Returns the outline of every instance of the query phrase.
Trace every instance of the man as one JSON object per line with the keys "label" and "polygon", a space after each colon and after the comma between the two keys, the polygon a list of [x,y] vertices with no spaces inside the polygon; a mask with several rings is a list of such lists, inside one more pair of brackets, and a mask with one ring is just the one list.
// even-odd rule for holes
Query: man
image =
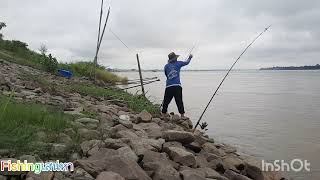
{"label": "man", "polygon": [[164,116],[168,115],[167,112],[168,106],[174,96],[175,100],[179,113],[181,114],[181,118],[185,118],[184,114],[185,114],[182,96],[182,89],[180,79],[180,71],[181,67],[188,65],[193,57],[192,53],[190,55],[186,61],[180,61],[176,60],[180,57],[173,52],[168,55],[169,60],[167,64],[165,65],[164,70],[165,74],[167,78],[166,82],[166,86],[164,98],[163,103],[162,113]]}

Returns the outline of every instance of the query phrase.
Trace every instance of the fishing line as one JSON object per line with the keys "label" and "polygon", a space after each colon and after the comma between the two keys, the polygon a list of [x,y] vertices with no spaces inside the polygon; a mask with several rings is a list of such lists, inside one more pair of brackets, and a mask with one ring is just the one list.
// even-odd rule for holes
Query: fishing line
{"label": "fishing line", "polygon": [[236,60],[232,65],[231,67],[226,74],[215,91],[205,108],[198,120],[196,126],[195,126],[193,131],[195,131],[201,120],[203,116],[207,110],[207,109],[215,96],[217,93],[219,89],[228,75],[231,71],[235,65],[239,60],[242,56],[253,43],[263,34],[271,27],[271,25],[266,28],[248,45]]}
{"label": "fishing line", "polygon": [[111,28],[109,29],[112,34],[126,47],[131,53],[133,51],[125,44],[127,43],[123,43],[125,42],[121,40],[121,38],[112,31]]}

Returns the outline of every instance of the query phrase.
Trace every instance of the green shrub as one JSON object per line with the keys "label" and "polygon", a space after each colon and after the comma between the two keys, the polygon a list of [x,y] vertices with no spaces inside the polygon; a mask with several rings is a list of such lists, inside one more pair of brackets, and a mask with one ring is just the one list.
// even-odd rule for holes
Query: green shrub
{"label": "green shrub", "polygon": [[[78,76],[89,77],[93,78],[93,70],[94,64],[91,62],[82,62],[84,61],[81,62],[60,64],[59,67],[60,68],[72,71],[74,75]],[[108,71],[102,66],[98,65],[98,66],[96,69],[96,76],[97,80],[104,81],[102,82],[114,84],[117,82],[126,83],[128,79],[125,77],[120,77],[117,75],[113,73]]]}
{"label": "green shrub", "polygon": [[53,73],[55,73],[57,71],[58,67],[58,63],[56,59],[57,58],[52,57],[52,56],[50,53],[49,56],[43,55],[42,64],[46,71]]}

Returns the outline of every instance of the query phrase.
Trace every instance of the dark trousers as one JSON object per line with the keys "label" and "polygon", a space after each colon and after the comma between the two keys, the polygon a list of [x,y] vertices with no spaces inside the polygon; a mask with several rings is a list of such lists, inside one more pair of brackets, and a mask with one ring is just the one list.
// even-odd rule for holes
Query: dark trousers
{"label": "dark trousers", "polygon": [[170,86],[172,87],[168,87],[165,89],[165,93],[163,103],[162,113],[167,113],[168,106],[170,103],[173,97],[175,98],[175,101],[178,108],[178,110],[180,114],[184,114],[185,113],[184,108],[182,96],[182,87],[180,86]]}

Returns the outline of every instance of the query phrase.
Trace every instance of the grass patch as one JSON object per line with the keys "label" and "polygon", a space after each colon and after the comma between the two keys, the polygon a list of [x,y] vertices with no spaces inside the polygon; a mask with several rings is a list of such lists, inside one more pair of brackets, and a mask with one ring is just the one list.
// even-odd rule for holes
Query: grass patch
{"label": "grass patch", "polygon": [[41,104],[16,102],[9,98],[0,96],[0,138],[0,148],[9,149],[19,152],[25,152],[34,150],[36,148],[42,148],[40,147],[31,147],[32,142],[36,141],[36,133],[39,131],[45,131],[48,135],[52,134],[56,134],[60,132],[64,129],[71,126],[69,123],[72,117],[64,114],[63,111],[54,107],[39,105]]}
{"label": "grass patch", "polygon": [[134,110],[139,112],[143,110],[147,110],[149,112],[153,114],[158,114],[159,112],[159,108],[148,100],[148,99],[143,96],[139,95],[133,95],[123,91],[115,89],[107,89],[99,87],[93,86],[89,86],[81,84],[70,84],[68,85],[64,85],[60,88],[62,88],[66,91],[72,92],[76,92],[83,95],[88,95],[96,97],[103,97],[108,99],[113,100],[121,101],[128,105],[128,107]]}
{"label": "grass patch", "polygon": [[[65,91],[73,93],[75,92],[83,95],[87,95],[95,97],[103,97],[110,100],[115,100],[120,101],[128,105],[128,107],[135,111],[139,112],[143,110],[146,110],[151,113],[155,114],[159,114],[159,107],[151,102],[143,96],[130,94],[124,91],[117,89],[108,88],[104,88],[92,85],[77,83],[72,82],[68,84],[55,84],[51,83],[46,80],[41,78],[41,77],[24,74],[24,78],[27,78],[32,81],[38,82],[42,89],[46,89],[52,91]],[[91,114],[92,117],[96,116],[96,114]],[[89,111],[86,115],[90,115]]]}
{"label": "grass patch", "polygon": [[[94,64],[91,62],[87,62],[81,61],[83,62],[67,63],[63,64],[59,64],[59,68],[68,70],[73,72],[75,76],[86,77],[92,77],[93,75],[93,70]],[[105,67],[98,65],[97,69],[96,70],[96,76],[97,80],[101,81],[105,83],[116,84],[114,83],[120,82],[124,84],[126,84],[128,80],[126,77],[121,77],[113,73],[108,71]]]}

